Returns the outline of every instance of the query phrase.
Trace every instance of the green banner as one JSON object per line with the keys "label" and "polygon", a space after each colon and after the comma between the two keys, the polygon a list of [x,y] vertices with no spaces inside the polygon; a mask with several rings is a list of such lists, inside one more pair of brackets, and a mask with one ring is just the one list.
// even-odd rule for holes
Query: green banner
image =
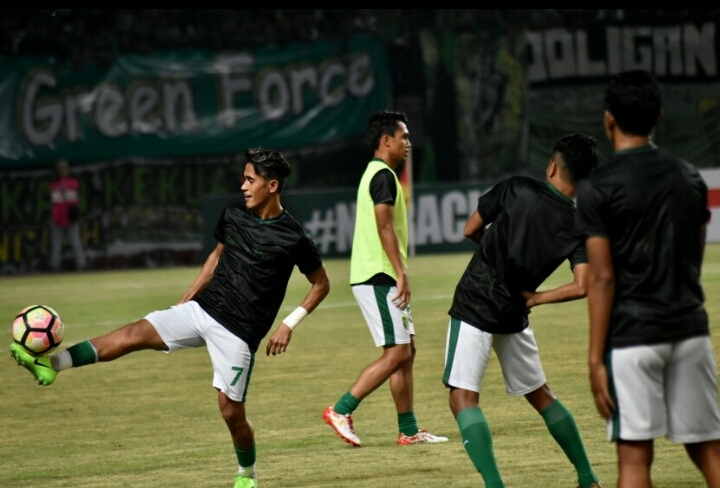
{"label": "green banner", "polygon": [[75,162],[105,161],[131,157],[147,158],[238,153],[250,147],[264,146],[284,149],[334,143],[361,136],[371,112],[389,107],[391,94],[388,64],[384,45],[374,37],[357,35],[342,41],[323,40],[311,43],[266,47],[249,52],[175,51],[141,55],[120,56],[106,69],[93,65],[79,70],[70,63],[59,63],[51,58],[29,57],[2,58],[0,64],[0,130],[4,134],[0,145],[0,167],[44,165],[63,157]]}

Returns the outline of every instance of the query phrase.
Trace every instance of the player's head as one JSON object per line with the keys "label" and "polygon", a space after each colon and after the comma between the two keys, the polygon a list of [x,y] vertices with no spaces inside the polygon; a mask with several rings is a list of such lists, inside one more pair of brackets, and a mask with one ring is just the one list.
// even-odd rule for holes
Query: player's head
{"label": "player's head", "polygon": [[281,193],[287,181],[290,171],[290,165],[281,152],[274,150],[268,150],[260,148],[255,148],[246,150],[246,156],[247,164],[252,165],[255,174],[261,177],[268,182],[274,180],[278,182],[277,193]]}
{"label": "player's head", "polygon": [[623,134],[642,136],[649,136],[659,119],[662,111],[662,94],[659,84],[650,72],[643,70],[630,70],[614,75],[607,86],[605,93],[606,130],[609,130],[608,123],[613,121],[608,119],[608,115],[612,117],[617,127]]}
{"label": "player's head", "polygon": [[374,114],[368,121],[367,132],[368,141],[371,145],[374,151],[374,157],[381,159],[392,168],[395,169],[407,159],[409,155],[411,146],[407,124],[407,117],[403,112],[382,111]]}
{"label": "player's head", "polygon": [[591,136],[574,133],[562,137],[554,143],[552,150],[551,165],[553,160],[558,166],[560,173],[564,180],[571,184],[575,184],[590,174],[599,164],[599,156],[597,146],[598,140]]}
{"label": "player's head", "polygon": [[366,133],[368,142],[373,150],[378,149],[382,138],[385,134],[390,137],[394,137],[401,123],[406,130],[407,126],[407,118],[405,114],[401,112],[389,111],[379,111],[372,115],[368,121]]}

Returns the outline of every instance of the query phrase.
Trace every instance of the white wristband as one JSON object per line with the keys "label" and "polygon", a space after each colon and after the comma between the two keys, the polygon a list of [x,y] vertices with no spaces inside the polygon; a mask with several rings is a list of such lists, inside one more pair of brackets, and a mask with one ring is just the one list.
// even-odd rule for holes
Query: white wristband
{"label": "white wristband", "polygon": [[301,306],[299,306],[283,320],[283,323],[287,325],[291,330],[295,328],[309,313],[306,309]]}

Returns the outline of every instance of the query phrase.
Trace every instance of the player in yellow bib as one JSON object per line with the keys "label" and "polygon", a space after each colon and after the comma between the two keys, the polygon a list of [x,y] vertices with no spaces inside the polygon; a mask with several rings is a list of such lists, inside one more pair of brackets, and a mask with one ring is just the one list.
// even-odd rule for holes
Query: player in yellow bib
{"label": "player in yellow bib", "polygon": [[394,170],[407,159],[411,146],[406,117],[404,113],[383,111],[373,115],[368,122],[367,137],[375,152],[358,185],[355,227],[351,259],[350,282],[355,297],[367,323],[376,346],[384,348],[382,355],[363,370],[349,390],[333,405],[326,408],[322,416],[343,440],[354,446],[360,446],[361,442],[354,430],[351,416],[362,400],[388,380],[398,415],[398,445],[446,442],[447,438],[434,435],[419,428],[413,409],[413,363],[415,355],[414,329],[410,308],[411,292],[406,272],[407,266],[408,235],[407,212],[403,192]]}
{"label": "player in yellow bib", "polygon": [[[407,212],[402,188],[395,173],[388,164],[381,159],[375,158],[368,165],[361,179],[357,196],[355,230],[353,240],[350,276],[350,285],[363,283],[371,279],[379,272],[389,275],[394,281],[401,277],[407,282],[404,270],[407,266],[408,233],[407,228]],[[397,242],[397,253],[402,266],[401,272],[397,272],[389,254],[385,252],[378,228],[378,220],[375,213],[376,203],[373,198],[371,187],[374,179],[376,187],[382,185],[379,190],[384,192],[385,199],[392,198],[392,188],[397,195],[391,200],[383,201],[380,205],[394,206],[391,222]]]}

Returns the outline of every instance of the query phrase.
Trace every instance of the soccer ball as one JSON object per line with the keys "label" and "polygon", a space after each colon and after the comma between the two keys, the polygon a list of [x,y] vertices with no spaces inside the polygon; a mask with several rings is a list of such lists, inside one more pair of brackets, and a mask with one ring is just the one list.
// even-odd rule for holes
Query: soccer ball
{"label": "soccer ball", "polygon": [[64,336],[64,324],[58,313],[53,309],[44,305],[31,305],[20,311],[14,319],[12,331],[13,340],[24,348],[30,354],[34,356],[42,356],[51,352],[60,345]]}

